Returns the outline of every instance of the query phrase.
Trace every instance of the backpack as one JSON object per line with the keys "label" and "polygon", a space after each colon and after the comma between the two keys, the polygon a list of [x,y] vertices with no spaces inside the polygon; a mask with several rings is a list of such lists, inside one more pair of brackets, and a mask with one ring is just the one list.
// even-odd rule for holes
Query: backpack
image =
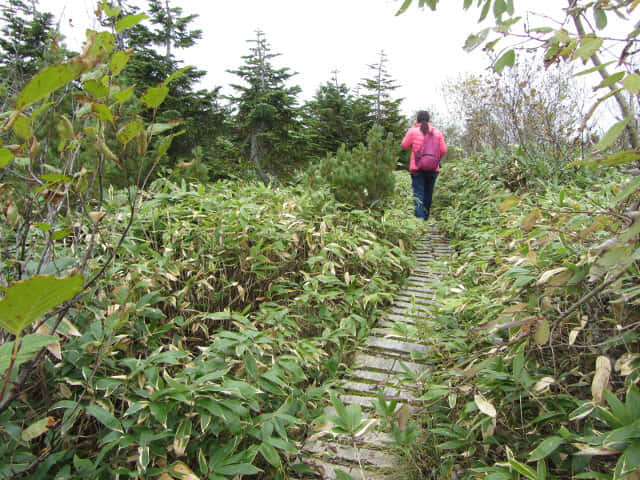
{"label": "backpack", "polygon": [[440,152],[440,145],[438,137],[437,138],[432,129],[426,134],[424,136],[424,140],[422,144],[416,152],[414,156],[416,168],[422,171],[437,171],[441,157]]}

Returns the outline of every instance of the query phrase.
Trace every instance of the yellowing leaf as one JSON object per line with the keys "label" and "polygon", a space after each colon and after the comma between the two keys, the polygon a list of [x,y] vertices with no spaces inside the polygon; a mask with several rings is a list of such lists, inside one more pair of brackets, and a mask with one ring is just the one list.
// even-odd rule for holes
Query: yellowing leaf
{"label": "yellowing leaf", "polygon": [[529,214],[525,216],[521,223],[520,227],[523,231],[527,232],[531,230],[535,225],[542,217],[542,213],[540,209],[533,209]]}
{"label": "yellowing leaf", "polygon": [[520,202],[520,198],[515,196],[511,196],[502,202],[498,205],[499,210],[503,212],[507,211],[518,205]]}
{"label": "yellowing leaf", "polygon": [[617,372],[622,376],[627,376],[633,373],[634,369],[631,364],[639,358],[640,358],[640,355],[636,353],[631,353],[627,352],[620,357],[616,362],[614,367],[616,372]]}
{"label": "yellowing leaf", "polygon": [[408,404],[404,404],[398,411],[397,416],[398,414],[398,425],[401,431],[405,431],[409,423],[410,413],[410,408]]}
{"label": "yellowing leaf", "polygon": [[55,425],[55,419],[52,417],[46,417],[32,424],[21,432],[20,436],[23,441],[28,442],[35,438],[36,438],[45,433],[49,430],[49,426],[52,421]]}
{"label": "yellowing leaf", "polygon": [[480,394],[476,394],[474,397],[474,401],[479,410],[486,415],[492,418],[497,418],[497,412],[494,406]]}
{"label": "yellowing leaf", "polygon": [[536,283],[536,285],[541,285],[545,284],[548,280],[559,273],[569,270],[565,267],[559,267],[554,269],[550,270],[547,271],[542,274]]}
{"label": "yellowing leaf", "polygon": [[549,341],[550,335],[550,329],[549,322],[544,319],[539,321],[537,327],[534,337],[536,344],[541,345],[545,345]]}
{"label": "yellowing leaf", "polygon": [[608,384],[611,372],[611,363],[608,357],[604,356],[599,356],[596,361],[596,368],[591,388],[593,401],[596,405],[602,403],[603,393]]}
{"label": "yellowing leaf", "polygon": [[535,393],[540,394],[544,393],[548,391],[551,385],[555,383],[555,379],[552,377],[546,376],[548,377],[544,377],[534,385],[533,389]]}
{"label": "yellowing leaf", "polygon": [[172,476],[177,479],[186,480],[200,480],[198,476],[185,464],[182,462],[176,462],[170,467],[171,469]]}

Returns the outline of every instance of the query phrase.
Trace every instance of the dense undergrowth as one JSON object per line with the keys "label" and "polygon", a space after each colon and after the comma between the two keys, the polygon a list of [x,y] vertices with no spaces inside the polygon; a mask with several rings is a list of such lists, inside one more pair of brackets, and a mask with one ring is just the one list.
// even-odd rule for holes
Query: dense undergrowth
{"label": "dense undergrowth", "polygon": [[[307,428],[329,400],[328,390],[354,345],[362,339],[406,273],[411,260],[406,250],[418,233],[420,225],[407,215],[410,208],[406,194],[396,196],[385,213],[346,209],[325,189],[269,188],[248,184],[225,182],[207,186],[176,184],[160,179],[141,198],[135,222],[103,281],[98,282],[83,302],[74,307],[59,329],[64,334],[63,349],[52,345],[39,356],[23,389],[0,413],[0,478],[162,478],[196,478],[223,479],[259,474],[258,478],[284,478]],[[96,234],[105,256],[128,217],[126,192],[112,190],[107,193],[105,218]],[[61,268],[66,260],[60,255],[55,262]]]}
{"label": "dense undergrowth", "polygon": [[[439,219],[450,236],[456,252],[439,289],[442,305],[433,324],[422,333],[432,346],[433,374],[428,382],[422,418],[426,437],[414,454],[418,459],[416,478],[558,479],[571,478],[636,478],[640,462],[640,413],[638,329],[640,325],[638,270],[638,224],[618,209],[628,203],[638,182],[616,168],[576,168],[560,162],[528,159],[516,149],[509,152],[492,152],[445,164],[440,176],[435,203]],[[611,250],[612,238],[619,243]]]}

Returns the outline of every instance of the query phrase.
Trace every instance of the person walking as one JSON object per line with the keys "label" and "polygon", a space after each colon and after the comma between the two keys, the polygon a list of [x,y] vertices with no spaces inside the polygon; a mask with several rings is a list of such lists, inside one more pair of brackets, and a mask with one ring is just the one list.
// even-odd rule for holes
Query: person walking
{"label": "person walking", "polygon": [[416,217],[428,220],[430,213],[434,188],[440,167],[440,159],[447,153],[447,146],[443,135],[441,131],[431,126],[429,112],[420,110],[417,114],[417,122],[407,132],[401,143],[402,148],[406,150],[411,149],[410,170],[414,198],[415,212]]}

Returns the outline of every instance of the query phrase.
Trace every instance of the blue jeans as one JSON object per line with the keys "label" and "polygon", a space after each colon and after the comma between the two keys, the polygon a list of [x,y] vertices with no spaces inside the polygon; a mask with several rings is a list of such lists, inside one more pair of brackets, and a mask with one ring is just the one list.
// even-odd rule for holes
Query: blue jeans
{"label": "blue jeans", "polygon": [[414,196],[415,216],[422,219],[427,220],[429,217],[432,200],[433,192],[438,173],[434,171],[419,171],[411,175],[412,179],[412,184]]}

